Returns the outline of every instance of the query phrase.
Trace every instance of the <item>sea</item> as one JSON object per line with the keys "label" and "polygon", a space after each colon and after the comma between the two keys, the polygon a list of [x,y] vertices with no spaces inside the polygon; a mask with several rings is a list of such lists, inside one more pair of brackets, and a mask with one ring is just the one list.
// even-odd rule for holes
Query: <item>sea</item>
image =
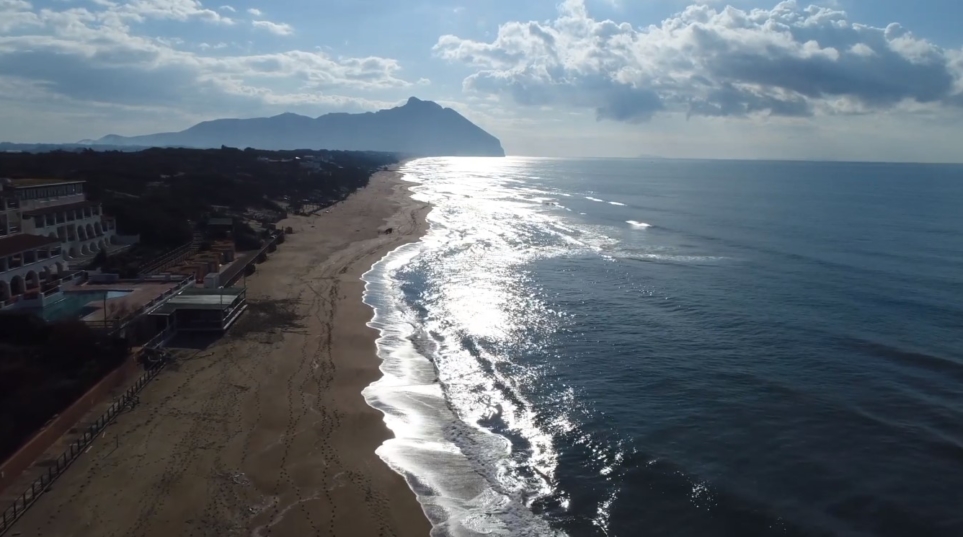
{"label": "sea", "polygon": [[411,161],[401,169],[416,198],[431,203],[430,230],[421,240],[393,251],[364,276],[384,377],[364,391],[368,403],[382,411],[394,436],[377,453],[408,480],[433,525],[432,536],[826,536],[963,537],[963,165],[603,159],[442,158]]}

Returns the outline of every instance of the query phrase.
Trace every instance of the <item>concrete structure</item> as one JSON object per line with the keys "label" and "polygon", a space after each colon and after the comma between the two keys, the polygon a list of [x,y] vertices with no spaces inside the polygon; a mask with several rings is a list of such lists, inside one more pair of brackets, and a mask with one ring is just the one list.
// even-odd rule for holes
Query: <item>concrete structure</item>
{"label": "concrete structure", "polygon": [[62,247],[59,239],[34,235],[19,234],[0,237],[0,308],[26,298],[35,298],[39,295],[57,291],[59,280],[66,275],[68,266],[62,255]]}
{"label": "concrete structure", "polygon": [[51,291],[69,270],[71,264],[77,265],[91,260],[101,251],[106,251],[122,242],[116,233],[115,220],[103,214],[100,204],[87,200],[83,190],[84,182],[53,179],[0,179],[0,308],[25,298],[36,298],[36,292],[45,294]]}
{"label": "concrete structure", "polygon": [[0,187],[0,237],[6,236],[19,233],[19,203],[12,191],[4,190]]}
{"label": "concrete structure", "polygon": [[99,251],[107,249],[108,245],[113,243],[116,232],[114,220],[104,216],[99,203],[88,201],[83,191],[83,181],[28,180],[12,180],[4,186],[4,190],[11,189],[19,203],[19,224],[21,233],[46,236],[59,239],[63,245],[64,255],[67,260],[96,255]]}
{"label": "concrete structure", "polygon": [[[205,284],[210,276],[216,276],[235,260],[235,248],[232,240],[217,240],[210,243],[210,249],[191,253],[165,269],[165,273],[182,275],[193,277],[198,284]],[[214,286],[216,288],[222,286],[219,284]]]}
{"label": "concrete structure", "polygon": [[212,217],[207,220],[207,231],[209,235],[228,237],[232,236],[234,229],[234,220],[230,217]]}
{"label": "concrete structure", "polygon": [[117,332],[146,315],[150,314],[179,293],[194,286],[193,280],[181,277],[159,277],[129,280],[98,278],[92,276],[87,282],[77,285],[70,285],[63,287],[64,296],[80,296],[83,308],[79,313],[83,316],[78,318],[92,328],[105,330],[109,332]]}
{"label": "concrete structure", "polygon": [[222,332],[228,329],[247,308],[245,288],[204,289],[198,288],[189,288],[170,299],[152,314],[159,316],[172,316],[179,332]]}

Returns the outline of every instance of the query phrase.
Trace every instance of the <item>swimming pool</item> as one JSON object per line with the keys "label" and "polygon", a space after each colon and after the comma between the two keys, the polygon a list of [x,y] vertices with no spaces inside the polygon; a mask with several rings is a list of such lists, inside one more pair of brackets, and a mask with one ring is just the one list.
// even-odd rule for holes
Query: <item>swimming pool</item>
{"label": "swimming pool", "polygon": [[92,302],[97,302],[127,296],[132,291],[116,290],[106,291],[85,291],[64,293],[63,299],[57,302],[44,307],[42,311],[37,312],[43,319],[49,322],[81,318],[94,311],[94,307],[88,305]]}

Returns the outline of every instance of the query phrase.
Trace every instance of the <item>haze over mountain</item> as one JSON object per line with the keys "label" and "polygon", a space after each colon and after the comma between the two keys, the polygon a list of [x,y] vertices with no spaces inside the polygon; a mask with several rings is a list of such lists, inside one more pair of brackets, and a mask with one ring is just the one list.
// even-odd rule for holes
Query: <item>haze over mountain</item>
{"label": "haze over mountain", "polygon": [[242,119],[222,119],[203,122],[180,132],[164,133],[127,137],[110,134],[91,143],[100,145],[123,146],[171,146],[201,148],[214,148],[224,146],[244,148],[249,147],[271,150],[300,149],[359,150],[396,152],[421,156],[505,156],[504,151],[499,140],[450,108],[444,108],[436,103],[411,97],[403,106],[362,114],[333,113],[314,118],[288,113],[266,118]]}

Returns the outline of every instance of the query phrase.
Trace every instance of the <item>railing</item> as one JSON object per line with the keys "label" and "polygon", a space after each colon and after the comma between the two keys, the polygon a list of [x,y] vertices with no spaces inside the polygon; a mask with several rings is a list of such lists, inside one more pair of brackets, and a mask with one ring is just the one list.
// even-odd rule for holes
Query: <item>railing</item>
{"label": "railing", "polygon": [[62,284],[64,283],[73,284],[84,283],[89,280],[89,276],[86,270],[78,270],[77,271],[69,272],[63,275],[60,279]]}
{"label": "railing", "polygon": [[219,287],[228,287],[234,284],[242,275],[246,268],[252,264],[257,263],[260,258],[268,253],[271,246],[276,246],[278,239],[283,233],[282,231],[275,231],[257,253],[251,257],[249,261],[243,265],[236,267],[232,267],[231,272],[222,274],[223,280],[219,281]]}
{"label": "railing", "polygon": [[148,342],[144,344],[144,348],[153,349],[159,348],[166,344],[177,332],[177,327],[176,322],[171,324],[163,331],[152,338]]}
{"label": "railing", "polygon": [[189,286],[194,285],[194,278],[188,277],[181,281],[173,288],[156,297],[144,305],[120,319],[106,319],[102,321],[87,321],[87,324],[93,328],[97,328],[108,330],[111,334],[125,328],[132,321],[138,317],[149,312]]}
{"label": "railing", "polygon": [[21,261],[19,264],[9,263],[5,270],[8,271],[24,268],[29,266],[51,261],[55,257],[39,258],[32,261]]}
{"label": "railing", "polygon": [[186,243],[163,255],[157,259],[140,271],[140,275],[147,276],[159,271],[173,264],[178,262],[191,253],[194,245],[193,241]]}
{"label": "railing", "polygon": [[[84,451],[107,425],[111,423],[118,414],[128,407],[141,390],[167,365],[165,360],[151,367],[119,398],[88,428],[81,437],[73,441],[40,478],[36,480],[6,509],[0,515],[0,536],[4,535],[25,512],[66,470]],[[171,326],[165,332],[175,327]]]}
{"label": "railing", "polygon": [[48,297],[55,294],[60,292],[62,288],[58,285],[48,289],[42,292],[42,293],[44,297]]}

